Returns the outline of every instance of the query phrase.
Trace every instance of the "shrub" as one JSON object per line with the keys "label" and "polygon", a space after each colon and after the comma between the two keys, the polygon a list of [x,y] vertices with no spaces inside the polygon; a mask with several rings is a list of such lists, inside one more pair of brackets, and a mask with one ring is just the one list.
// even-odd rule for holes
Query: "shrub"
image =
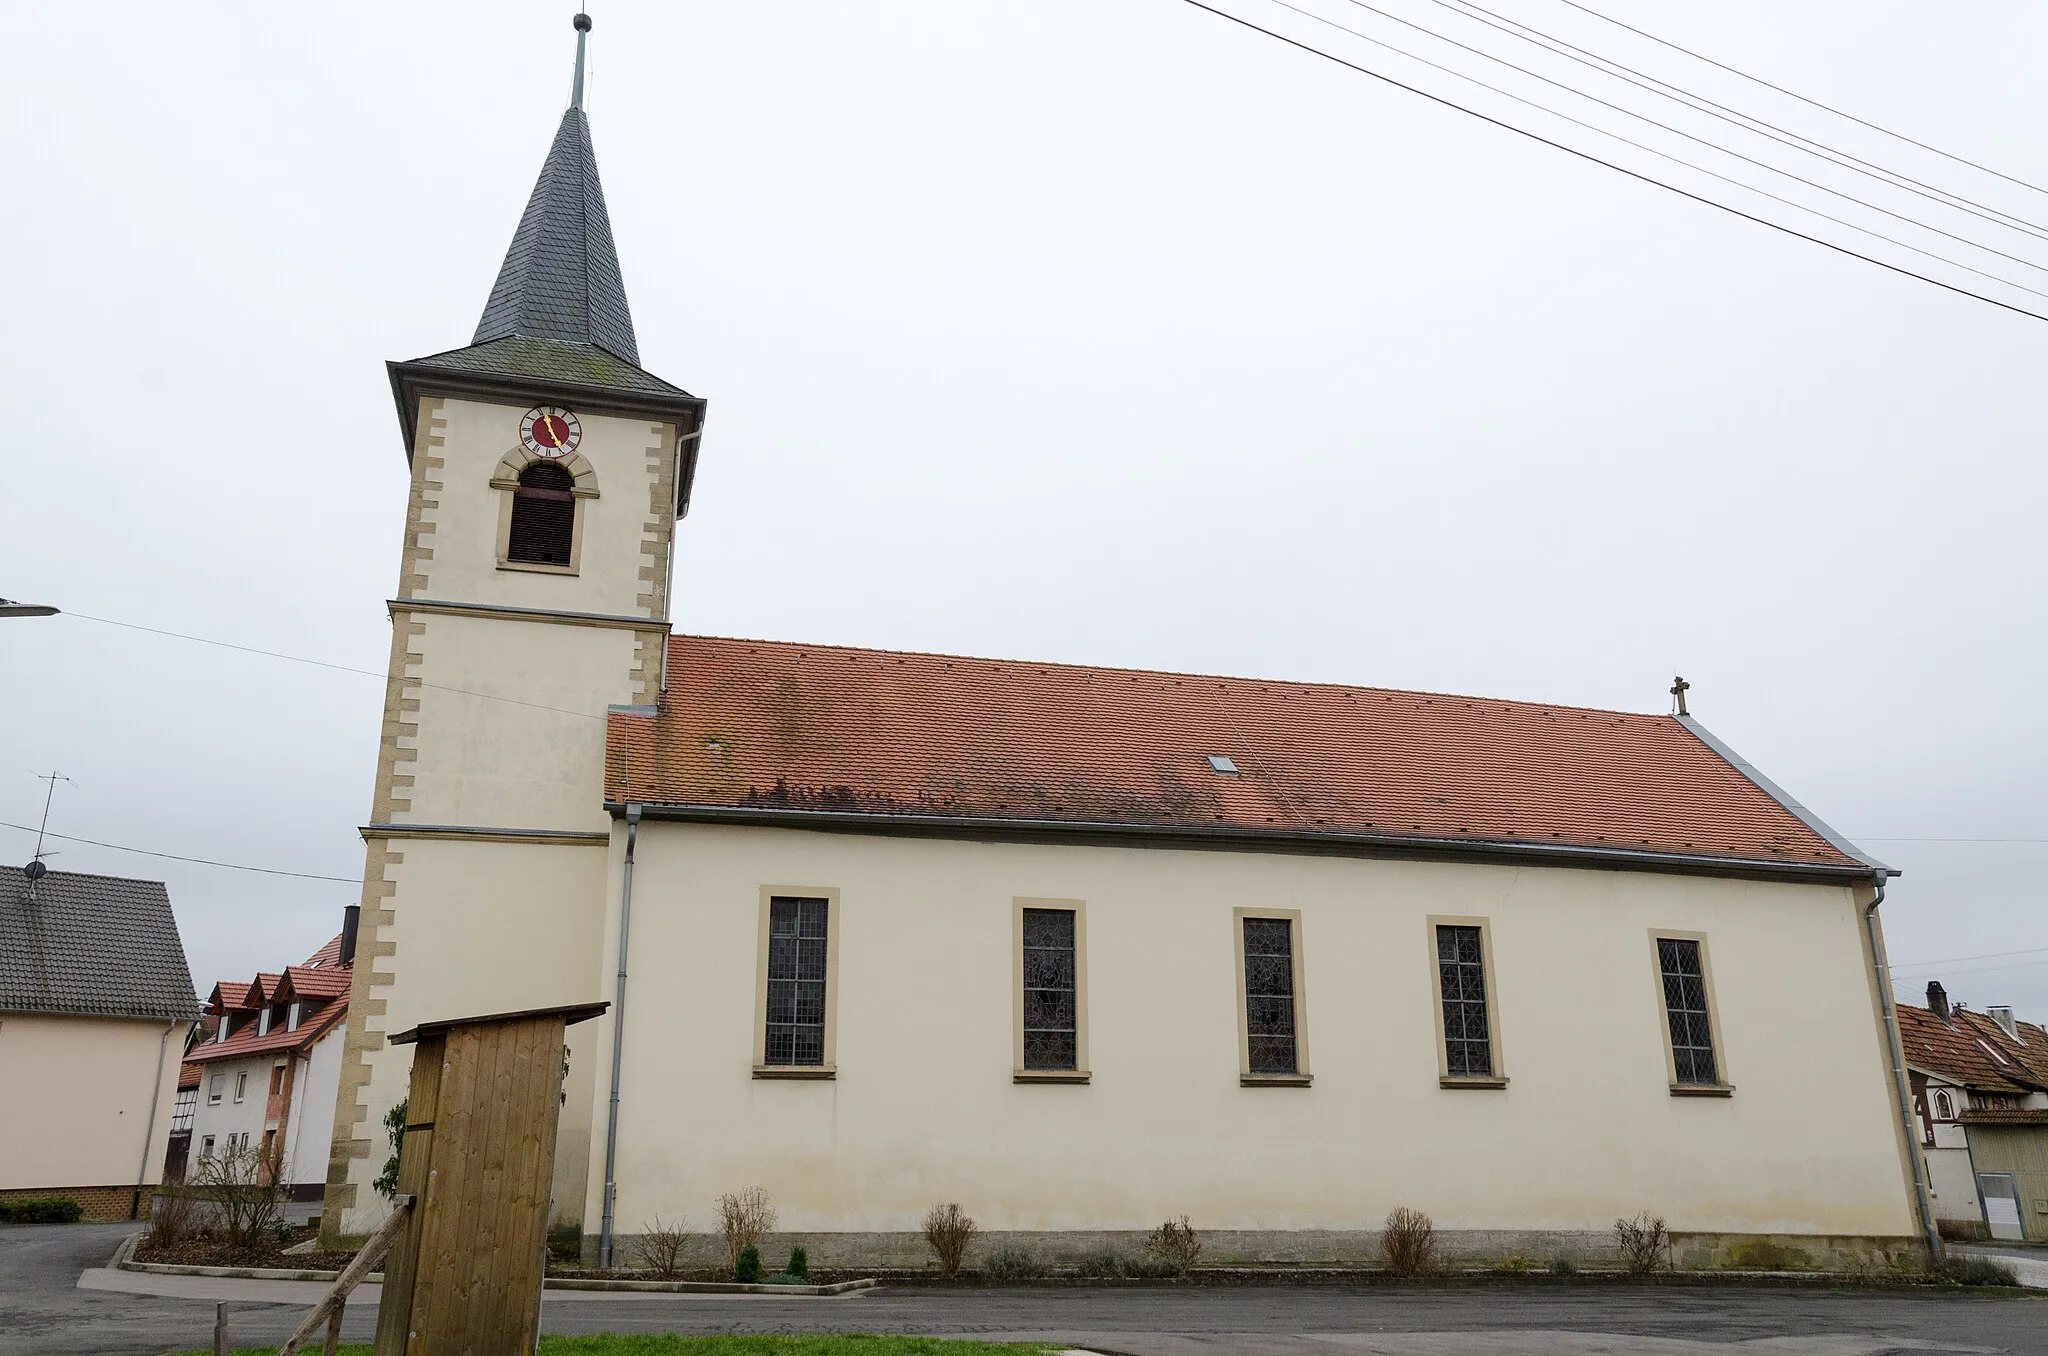
{"label": "shrub", "polygon": [[787,1264],[784,1269],[785,1274],[799,1281],[807,1281],[809,1277],[808,1259],[806,1249],[800,1245],[792,1247]]}
{"label": "shrub", "polygon": [[967,1249],[978,1229],[975,1221],[963,1212],[957,1202],[933,1206],[924,1218],[922,1229],[925,1240],[934,1253],[942,1276],[952,1277],[958,1274]]}
{"label": "shrub", "polygon": [[1664,1218],[1645,1211],[1630,1219],[1617,1219],[1614,1224],[1617,1246],[1626,1269],[1633,1274],[1644,1275],[1653,1273],[1664,1266],[1671,1245]]}
{"label": "shrub", "polygon": [[1085,1254],[1078,1259],[1077,1272],[1084,1277],[1115,1279],[1131,1274],[1133,1269],[1130,1259],[1112,1249],[1106,1248],[1096,1252]]}
{"label": "shrub", "polygon": [[382,1117],[390,1149],[390,1153],[379,1175],[373,1182],[373,1190],[387,1199],[393,1199],[396,1194],[403,1140],[408,1117],[409,1097],[400,1100]]}
{"label": "shrub", "polygon": [[740,1251],[733,1267],[735,1280],[742,1283],[757,1283],[761,1276],[761,1265],[758,1247],[750,1243]]}
{"label": "shrub", "polygon": [[278,1156],[246,1146],[222,1150],[201,1159],[190,1181],[192,1191],[207,1204],[211,1223],[219,1228],[226,1242],[234,1248],[253,1248],[267,1235],[275,1236],[276,1226],[281,1222],[287,1193],[278,1180]]}
{"label": "shrub", "polygon": [[1553,1260],[1549,1266],[1549,1273],[1556,1276],[1569,1276],[1576,1275],[1578,1271],[1576,1264],[1569,1258],[1560,1257]]}
{"label": "shrub", "polygon": [[1152,1232],[1145,1245],[1147,1253],[1171,1275],[1185,1277],[1198,1260],[1202,1246],[1186,1215],[1177,1222],[1169,1219]]}
{"label": "shrub", "polygon": [[1507,1255],[1499,1259],[1493,1269],[1501,1274],[1516,1275],[1525,1274],[1533,1270],[1535,1263],[1533,1258],[1517,1253]]}
{"label": "shrub", "polygon": [[635,1250],[641,1265],[662,1280],[674,1279],[680,1272],[682,1256],[693,1236],[689,1231],[685,1220],[664,1221],[658,1214],[652,1221],[644,1223]]}
{"label": "shrub", "polygon": [[1397,1207],[1385,1218],[1380,1241],[1387,1268],[1399,1276],[1414,1276],[1432,1268],[1436,1261],[1436,1243],[1433,1222],[1427,1214],[1407,1207]]}
{"label": "shrub", "polygon": [[160,1191],[154,1198],[147,1241],[153,1247],[170,1247],[181,1243],[191,1237],[195,1230],[195,1202],[189,1194],[182,1190]]}
{"label": "shrub", "polygon": [[994,1280],[1006,1280],[1034,1279],[1047,1275],[1048,1267],[1037,1255],[1028,1249],[1016,1244],[1004,1244],[995,1249],[983,1264],[983,1273]]}
{"label": "shrub", "polygon": [[67,1197],[29,1199],[8,1203],[0,1202],[0,1222],[25,1223],[76,1223],[82,1218],[83,1210],[79,1202]]}
{"label": "shrub", "polygon": [[736,1276],[743,1251],[756,1246],[764,1235],[772,1230],[776,1221],[776,1211],[765,1189],[756,1186],[719,1197],[716,1206],[720,1231],[728,1251],[729,1262]]}
{"label": "shrub", "polygon": [[1981,1257],[1956,1256],[1948,1258],[1938,1264],[1931,1273],[1936,1279],[1961,1286],[1992,1286],[2017,1287],[2019,1283],[2015,1272],[2008,1264]]}

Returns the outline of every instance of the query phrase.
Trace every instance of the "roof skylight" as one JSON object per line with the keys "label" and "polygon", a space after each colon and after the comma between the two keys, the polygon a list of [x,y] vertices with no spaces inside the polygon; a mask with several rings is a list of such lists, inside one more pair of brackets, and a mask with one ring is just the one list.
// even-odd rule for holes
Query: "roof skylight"
{"label": "roof skylight", "polygon": [[1213,771],[1221,775],[1231,776],[1239,775],[1239,770],[1231,757],[1220,755],[1208,755],[1207,760]]}

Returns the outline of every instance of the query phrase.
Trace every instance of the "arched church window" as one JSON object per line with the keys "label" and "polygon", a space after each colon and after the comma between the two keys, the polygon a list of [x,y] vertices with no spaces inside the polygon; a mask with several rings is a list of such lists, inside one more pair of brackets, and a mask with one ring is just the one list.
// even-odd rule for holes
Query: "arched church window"
{"label": "arched church window", "polygon": [[1947,1121],[1955,1119],[1955,1114],[1953,1102],[1949,1094],[1945,1091],[1938,1091],[1934,1098],[1934,1118],[1938,1120]]}
{"label": "arched church window", "polygon": [[569,566],[572,562],[576,507],[571,473],[555,461],[537,461],[521,470],[513,497],[506,558],[513,562]]}

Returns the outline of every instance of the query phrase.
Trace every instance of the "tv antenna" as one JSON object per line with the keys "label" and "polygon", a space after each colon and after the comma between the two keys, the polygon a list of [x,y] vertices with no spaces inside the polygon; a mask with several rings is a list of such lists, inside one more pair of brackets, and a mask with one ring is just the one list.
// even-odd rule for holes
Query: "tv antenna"
{"label": "tv antenna", "polygon": [[34,855],[24,870],[29,886],[29,899],[33,903],[36,884],[47,874],[48,869],[44,862],[44,857],[56,854],[45,851],[44,846],[48,820],[57,782],[63,781],[76,787],[76,781],[54,770],[49,774],[30,774],[47,783],[45,805],[39,827]]}

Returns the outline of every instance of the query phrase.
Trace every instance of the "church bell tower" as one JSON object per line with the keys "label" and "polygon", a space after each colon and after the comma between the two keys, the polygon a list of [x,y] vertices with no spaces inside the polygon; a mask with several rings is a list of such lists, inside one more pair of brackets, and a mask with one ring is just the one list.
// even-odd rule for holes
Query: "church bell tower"
{"label": "church bell tower", "polygon": [[[604,807],[603,760],[607,708],[655,705],[663,685],[673,531],[688,502],[705,402],[642,368],[583,103],[588,16],[578,14],[575,77],[566,109],[469,346],[388,365],[411,475],[397,588],[388,603],[393,637],[366,852],[357,952],[324,1214],[332,1237],[371,1230],[387,1208],[371,1187],[390,1153],[382,1120],[406,1092],[409,1052],[388,1047],[385,1036],[423,1022],[589,1001],[599,987],[610,818]],[[589,1132],[587,1086],[598,1056],[571,1048],[571,1085],[559,1137],[557,1202],[578,1211]]]}

